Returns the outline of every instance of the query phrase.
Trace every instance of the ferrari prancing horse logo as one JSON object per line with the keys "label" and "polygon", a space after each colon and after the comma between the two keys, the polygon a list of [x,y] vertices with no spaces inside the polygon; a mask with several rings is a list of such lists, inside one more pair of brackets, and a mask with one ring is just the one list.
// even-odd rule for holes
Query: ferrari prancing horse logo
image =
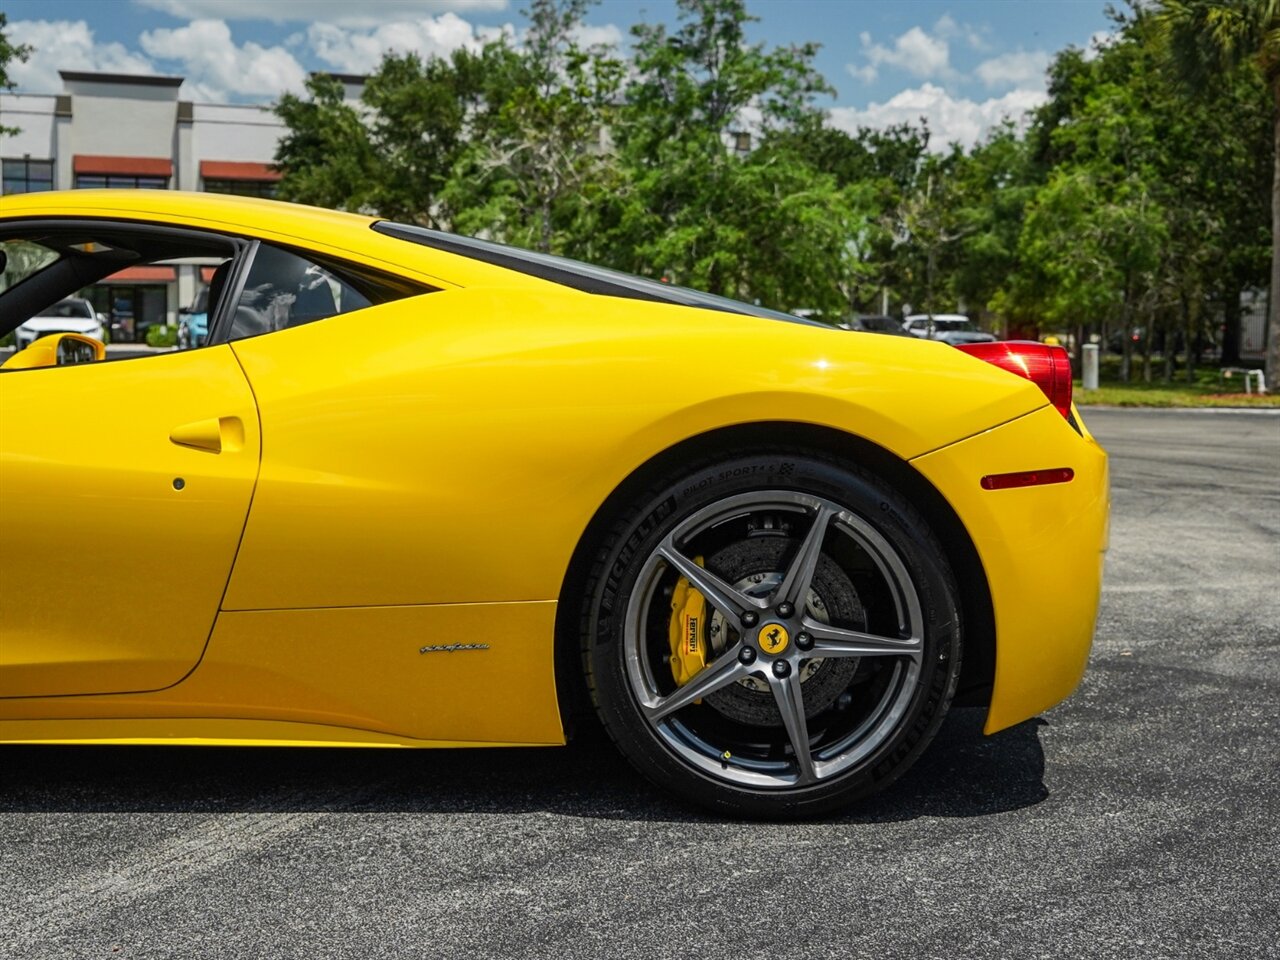
{"label": "ferrari prancing horse logo", "polygon": [[778,654],[785,650],[789,642],[789,634],[786,628],[782,624],[772,623],[764,626],[761,630],[758,639],[761,649],[768,654]]}

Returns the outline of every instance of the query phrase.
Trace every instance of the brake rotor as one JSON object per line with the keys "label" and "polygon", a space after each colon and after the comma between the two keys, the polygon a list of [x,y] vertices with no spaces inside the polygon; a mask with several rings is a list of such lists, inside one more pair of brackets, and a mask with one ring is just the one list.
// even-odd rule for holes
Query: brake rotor
{"label": "brake rotor", "polygon": [[[706,558],[705,566],[739,590],[752,596],[768,596],[782,581],[788,556],[793,550],[794,541],[786,537],[762,536],[735,542]],[[832,559],[823,554],[819,559],[806,602],[806,615],[822,623],[837,622],[865,630],[866,613],[850,578]],[[768,682],[752,675],[706,696],[704,701],[728,719],[759,726],[777,726],[780,716]],[[828,709],[850,684],[858,668],[858,658],[810,659],[801,663],[800,675],[806,717],[811,718]],[[719,612],[713,613],[708,627],[711,650],[720,654],[728,643],[730,629]]]}

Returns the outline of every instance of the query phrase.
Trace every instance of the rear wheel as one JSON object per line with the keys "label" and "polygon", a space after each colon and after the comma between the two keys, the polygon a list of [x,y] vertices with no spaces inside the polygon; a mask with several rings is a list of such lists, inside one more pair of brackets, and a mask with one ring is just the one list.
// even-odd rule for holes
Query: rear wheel
{"label": "rear wheel", "polygon": [[600,717],[625,755],[647,776],[679,794],[720,811],[767,817],[815,815],[882,787],[900,775],[924,749],[942,721],[960,673],[961,635],[956,590],[941,548],[918,513],[883,481],[854,467],[809,454],[781,451],[711,463],[651,490],[641,506],[615,524],[587,584],[583,608],[585,668]]}

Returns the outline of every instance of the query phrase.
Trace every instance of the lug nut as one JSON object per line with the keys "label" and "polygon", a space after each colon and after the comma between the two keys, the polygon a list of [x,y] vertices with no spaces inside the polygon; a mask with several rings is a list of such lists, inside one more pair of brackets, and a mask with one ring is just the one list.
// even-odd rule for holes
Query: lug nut
{"label": "lug nut", "polygon": [[759,618],[756,612],[748,610],[743,613],[741,617],[741,623],[746,627],[751,627],[755,626]]}
{"label": "lug nut", "polygon": [[807,651],[813,648],[814,642],[813,637],[809,634],[805,632],[799,632],[795,638],[795,642],[798,649]]}
{"label": "lug nut", "polygon": [[756,651],[753,647],[744,645],[739,652],[738,657],[739,661],[744,665],[748,665],[754,662],[757,656]]}
{"label": "lug nut", "polygon": [[794,612],[794,608],[792,604],[788,602],[783,602],[778,605],[776,609],[779,616],[782,617],[790,617]]}
{"label": "lug nut", "polygon": [[790,663],[784,660],[778,660],[773,663],[772,669],[775,676],[781,679],[787,677],[791,671]]}

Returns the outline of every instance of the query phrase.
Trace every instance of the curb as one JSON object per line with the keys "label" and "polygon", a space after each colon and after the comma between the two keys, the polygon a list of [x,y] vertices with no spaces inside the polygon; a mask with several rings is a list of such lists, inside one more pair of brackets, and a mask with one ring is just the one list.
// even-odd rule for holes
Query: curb
{"label": "curb", "polygon": [[1115,411],[1171,414],[1180,413],[1203,414],[1244,414],[1270,416],[1280,416],[1280,407],[1246,406],[1184,407],[1126,406],[1097,404],[1093,405],[1078,406],[1082,414],[1086,415],[1091,411]]}

